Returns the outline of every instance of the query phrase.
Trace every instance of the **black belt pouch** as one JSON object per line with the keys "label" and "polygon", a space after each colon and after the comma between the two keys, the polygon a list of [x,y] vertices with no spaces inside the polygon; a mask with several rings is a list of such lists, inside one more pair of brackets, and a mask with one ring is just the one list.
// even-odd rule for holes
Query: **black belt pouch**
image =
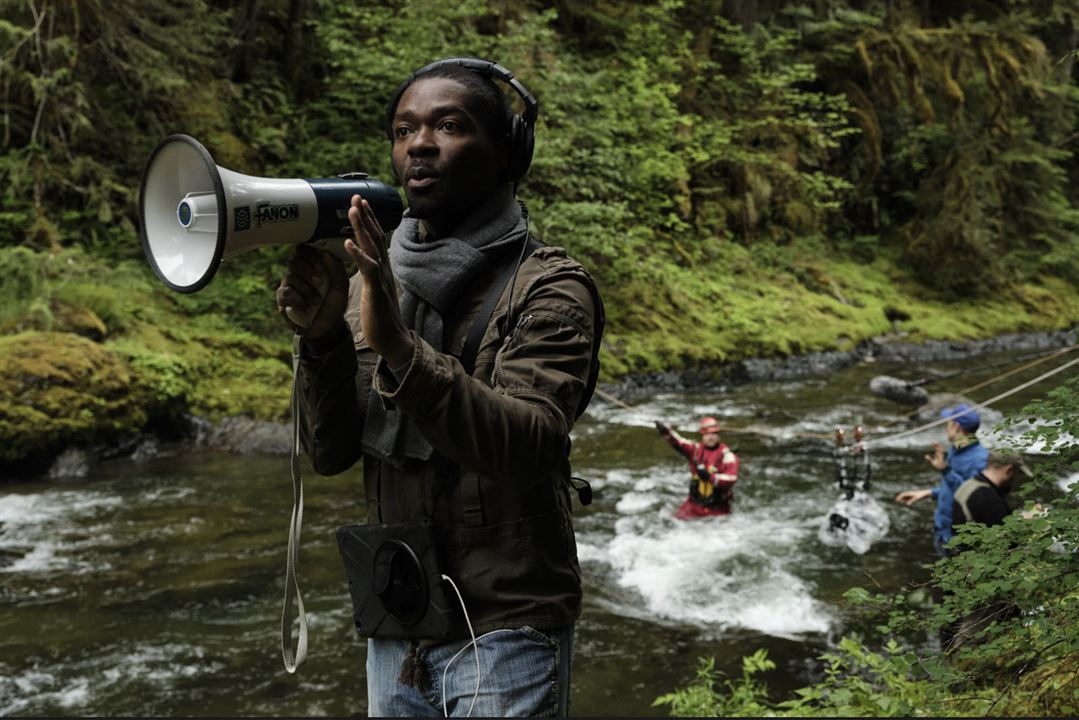
{"label": "black belt pouch", "polygon": [[453,609],[447,601],[435,543],[434,530],[430,523],[420,521],[391,525],[344,525],[337,530],[337,540],[351,594],[355,627],[361,637],[443,639],[451,630]]}

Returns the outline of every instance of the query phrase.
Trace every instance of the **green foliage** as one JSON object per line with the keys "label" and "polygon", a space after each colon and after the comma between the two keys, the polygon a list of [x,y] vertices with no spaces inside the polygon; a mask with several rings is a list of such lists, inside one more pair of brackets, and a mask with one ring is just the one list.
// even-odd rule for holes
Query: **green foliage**
{"label": "green foliage", "polygon": [[845,637],[839,643],[836,651],[822,655],[825,677],[823,681],[797,691],[796,697],[778,704],[785,714],[801,716],[906,717],[917,715],[932,716],[954,715],[969,716],[983,713],[987,704],[977,698],[956,698],[944,687],[933,681],[942,673],[938,665],[919,660],[914,653],[905,650],[894,640],[888,640],[881,652],[871,651],[855,638]]}
{"label": "green foliage", "polygon": [[824,679],[812,685],[796,690],[789,699],[777,702],[770,699],[767,686],[756,677],[777,667],[763,649],[743,658],[743,675],[738,680],[727,680],[717,688],[718,673],[714,670],[714,658],[701,659],[695,680],[685,687],[657,698],[653,705],[669,705],[671,717],[784,717],[859,717],[972,716],[984,713],[990,703],[980,698],[957,698],[936,680],[943,672],[940,667],[920,660],[893,640],[888,642],[881,652],[870,651],[854,637],[843,637],[834,651],[820,656]]}
{"label": "green foliage", "polygon": [[776,669],[775,663],[767,658],[767,650],[758,650],[752,655],[743,658],[742,678],[735,680],[724,680],[720,689],[715,686],[722,674],[715,670],[715,658],[700,659],[695,680],[686,688],[658,697],[653,703],[653,707],[669,704],[671,716],[679,717],[738,716],[763,716],[768,713],[767,686],[757,681],[756,674]]}
{"label": "green foliage", "polygon": [[[276,414],[276,390],[254,386],[278,377],[251,362],[219,377],[194,359],[194,348],[217,332],[240,358],[253,336],[279,361],[287,338],[271,308],[287,249],[259,250],[225,262],[213,284],[191,297],[166,294],[146,271],[137,230],[137,190],[146,156],[167,132],[187,132],[204,143],[221,166],[256,175],[321,178],[356,169],[390,180],[388,144],[382,128],[386,100],[408,72],[438,57],[470,54],[493,58],[515,71],[541,103],[534,165],[519,190],[542,240],[565,247],[595,273],[608,305],[608,342],[601,354],[605,378],[684,366],[706,368],[740,358],[846,347],[891,329],[881,311],[887,304],[909,312],[911,339],[963,337],[1064,326],[1079,315],[1079,236],[1069,182],[1079,177],[1073,152],[1076,99],[1072,29],[1079,25],[1079,10],[1070,3],[955,4],[852,2],[725,3],[718,0],[611,0],[601,3],[472,0],[456,3],[247,0],[242,3],[73,0],[0,1],[0,332],[58,331],[119,345],[161,395],[235,411]],[[977,303],[953,303],[955,292],[982,294]]]}
{"label": "green foliage", "polygon": [[[190,101],[212,74],[216,56],[211,46],[225,41],[228,15],[198,0],[183,3],[83,0],[73,2],[4,0],[0,5],[5,20],[0,30],[0,108],[4,117],[0,159],[0,182],[4,187],[5,222],[0,228],[0,242],[56,249],[62,242],[95,245],[99,251],[133,256],[135,182],[147,153],[165,128],[203,106]],[[192,38],[208,41],[208,49]]]}
{"label": "green foliage", "polygon": [[44,268],[39,255],[27,248],[0,248],[0,276],[5,280],[0,286],[0,328],[7,332],[17,329],[20,321],[25,320],[36,325],[47,326],[51,323],[41,317],[40,309],[42,305],[40,297],[44,283]]}
{"label": "green foliage", "polygon": [[[0,249],[0,271],[7,280],[1,285],[0,342],[0,466],[51,452],[67,444],[106,441],[141,430],[150,421],[174,419],[182,411],[210,418],[244,414],[271,420],[286,419],[291,368],[287,333],[282,329],[269,339],[232,327],[213,312],[203,312],[174,295],[165,296],[144,263],[108,263],[76,248],[52,254],[16,247]],[[204,307],[221,302],[220,311],[227,313],[229,298],[251,297],[250,304],[272,302],[272,289],[247,289],[241,281],[239,289],[222,282],[220,292],[207,294]],[[178,299],[179,308],[161,297]]]}
{"label": "green foliage", "polygon": [[798,37],[794,31],[760,26],[751,34],[718,16],[711,31],[709,56],[696,58],[694,73],[686,90],[696,111],[685,152],[694,159],[691,183],[704,217],[727,217],[723,227],[700,222],[697,229],[705,235],[734,234],[745,242],[768,238],[782,243],[823,229],[851,186],[829,169],[830,157],[847,137],[858,132],[846,120],[851,109],[843,95],[828,95],[812,89],[818,78],[812,63],[795,61]]}
{"label": "green foliage", "polygon": [[[797,18],[809,44],[828,48],[817,70],[831,87],[845,88],[864,136],[851,167],[859,189],[850,211],[870,221],[862,231],[879,231],[904,249],[904,259],[933,289],[965,295],[991,292],[999,278],[1026,280],[1049,268],[1044,253],[1071,245],[1079,219],[1067,189],[1077,96],[1074,80],[1055,71],[1056,62],[1044,43],[1078,16],[1077,9],[1016,7],[1010,12],[990,11],[987,3],[979,15],[956,4],[955,10],[932,13],[911,3],[897,3],[875,23],[867,23],[865,15],[836,16],[829,23]],[[1053,272],[1074,282],[1079,266],[1074,256],[1062,257]]]}

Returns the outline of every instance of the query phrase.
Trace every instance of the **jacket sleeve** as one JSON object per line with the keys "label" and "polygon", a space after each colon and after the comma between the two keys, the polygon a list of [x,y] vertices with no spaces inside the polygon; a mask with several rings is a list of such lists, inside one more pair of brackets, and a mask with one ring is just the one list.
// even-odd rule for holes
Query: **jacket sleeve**
{"label": "jacket sleeve", "polygon": [[374,389],[413,419],[439,453],[464,467],[488,476],[534,481],[565,461],[568,438],[591,369],[595,306],[585,275],[564,272],[535,283],[515,314],[518,319],[495,358],[493,388],[467,374],[456,357],[438,352],[414,333],[415,352],[403,375],[398,380],[381,373],[375,374]]}
{"label": "jacket sleeve", "polygon": [[672,429],[669,434],[665,436],[668,443],[677,451],[688,459],[692,460],[696,447],[696,443],[685,439]]}
{"label": "jacket sleeve", "polygon": [[[952,495],[968,478],[964,477],[950,466],[941,472],[941,486],[948,487]],[[939,487],[934,490],[934,500],[939,496]]]}
{"label": "jacket sleeve", "polygon": [[344,314],[351,336],[321,357],[313,357],[303,352],[299,335],[294,339],[294,354],[299,355],[296,384],[301,444],[316,472],[325,475],[340,473],[353,465],[361,457],[361,442],[366,405],[373,369],[377,357],[363,339],[358,318],[359,291],[362,279],[358,272],[350,282],[349,310]]}
{"label": "jacket sleeve", "polygon": [[963,477],[961,472],[957,471],[956,467],[957,463],[956,454],[953,448],[949,448],[946,459],[948,464],[940,473],[941,479],[939,485],[933,488],[931,492],[932,499],[939,502],[942,490],[947,490],[949,495],[953,495],[963,483],[969,478]]}
{"label": "jacket sleeve", "polygon": [[727,488],[731,487],[736,483],[739,469],[739,459],[736,454],[728,448],[724,448],[721,465],[711,476],[711,480],[714,486],[718,487]]}

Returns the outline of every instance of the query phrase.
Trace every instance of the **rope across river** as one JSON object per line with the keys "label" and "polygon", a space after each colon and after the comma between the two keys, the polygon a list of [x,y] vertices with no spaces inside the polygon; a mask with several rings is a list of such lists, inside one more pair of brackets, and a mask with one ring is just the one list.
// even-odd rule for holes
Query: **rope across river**
{"label": "rope across river", "polygon": [[[1015,394],[1079,364],[1079,357],[980,403],[973,405],[971,409],[976,410],[986,408],[1003,399]],[[971,387],[963,389],[959,394],[965,394],[985,387],[1042,363],[1065,355],[1079,349],[1079,345],[1072,345],[989,379]],[[865,446],[877,446],[922,432],[928,429],[947,423],[952,417],[943,417],[913,428],[874,439],[863,440]],[[725,427],[723,432],[754,434],[775,437],[779,434],[759,428],[747,427]],[[638,410],[619,399],[597,388],[594,394],[604,400],[630,411]],[[783,435],[787,437],[832,441],[833,436],[820,433],[792,433]],[[916,410],[906,416],[910,417],[919,412]],[[866,435],[877,434],[870,431]]]}

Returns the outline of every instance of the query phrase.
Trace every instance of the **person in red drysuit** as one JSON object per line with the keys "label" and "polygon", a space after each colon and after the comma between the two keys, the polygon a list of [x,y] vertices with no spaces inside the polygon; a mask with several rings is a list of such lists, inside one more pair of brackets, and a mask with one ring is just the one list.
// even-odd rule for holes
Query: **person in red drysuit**
{"label": "person in red drysuit", "polygon": [[689,489],[689,496],[674,515],[681,519],[730,514],[733,487],[737,480],[739,459],[729,447],[720,441],[718,421],[713,417],[705,417],[700,422],[701,443],[697,443],[682,437],[670,427],[657,420],[655,427],[674,449],[687,458],[692,476]]}

